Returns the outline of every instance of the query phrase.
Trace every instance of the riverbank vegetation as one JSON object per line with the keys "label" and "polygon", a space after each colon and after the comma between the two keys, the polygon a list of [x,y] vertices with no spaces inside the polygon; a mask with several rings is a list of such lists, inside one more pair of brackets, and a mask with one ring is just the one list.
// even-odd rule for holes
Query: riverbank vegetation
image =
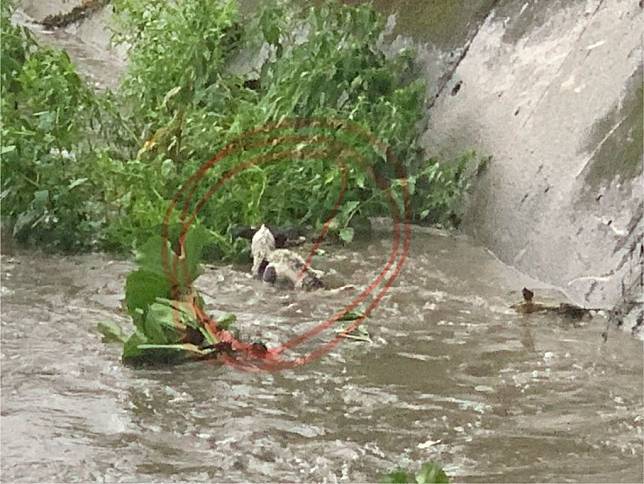
{"label": "riverbank vegetation", "polygon": [[[412,222],[458,226],[460,201],[475,168],[473,154],[445,163],[425,159],[418,143],[425,113],[424,87],[411,50],[387,56],[380,49],[385,22],[369,6],[346,6],[332,1],[316,8],[296,9],[283,2],[268,2],[257,15],[242,17],[234,0],[186,0],[178,3],[159,0],[114,0],[114,39],[129,46],[128,69],[116,92],[95,91],[83,80],[65,52],[39,45],[25,28],[11,24],[11,5],[2,3],[2,215],[18,240],[54,249],[127,251],[141,246],[159,231],[168,207],[180,188],[216,153],[228,146],[230,154],[203,174],[189,197],[177,200],[189,209],[172,217],[173,222],[198,212],[198,220],[209,232],[209,256],[233,259],[247,254],[248,242],[233,238],[233,226],[266,223],[303,226],[316,231],[332,216],[331,233],[348,242],[353,238],[353,227],[363,226],[368,217],[389,215],[388,192],[401,205],[401,186],[409,188]],[[196,202],[235,168],[249,165],[199,207]],[[353,126],[373,135],[378,143],[357,134]],[[253,130],[270,125],[278,128],[270,132]]]}

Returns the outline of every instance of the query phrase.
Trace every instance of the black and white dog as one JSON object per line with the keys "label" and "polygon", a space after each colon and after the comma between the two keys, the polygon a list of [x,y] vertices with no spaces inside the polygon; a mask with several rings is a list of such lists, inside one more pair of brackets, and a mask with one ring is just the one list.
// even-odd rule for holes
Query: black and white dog
{"label": "black and white dog", "polygon": [[287,249],[276,249],[274,234],[263,224],[252,237],[251,250],[253,258],[252,274],[265,282],[281,286],[308,290],[324,288],[324,283],[320,280],[318,272],[306,266],[304,259],[297,254]]}

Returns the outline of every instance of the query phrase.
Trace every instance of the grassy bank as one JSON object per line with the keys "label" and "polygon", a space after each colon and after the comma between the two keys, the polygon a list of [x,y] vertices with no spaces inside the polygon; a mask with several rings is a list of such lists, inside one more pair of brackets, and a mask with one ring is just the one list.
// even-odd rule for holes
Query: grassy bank
{"label": "grassy bank", "polygon": [[[113,0],[115,40],[129,45],[129,68],[117,92],[95,92],[81,79],[66,53],[39,45],[26,29],[10,24],[11,5],[2,3],[2,217],[12,223],[15,238],[52,249],[129,251],[155,235],[176,192],[218,151],[234,142],[229,154],[202,175],[191,196],[179,199],[210,233],[212,240],[211,256],[230,258],[245,256],[248,242],[232,238],[233,225],[266,223],[304,226],[317,230],[333,213],[332,233],[348,242],[368,217],[389,214],[387,191],[400,202],[400,186],[409,186],[413,222],[458,225],[460,198],[468,183],[467,168],[474,158],[469,155],[446,164],[424,159],[418,141],[425,112],[424,85],[410,50],[386,58],[378,47],[385,23],[369,6],[345,6],[332,2],[316,8],[294,9],[283,3],[269,3],[255,17],[242,17],[234,0],[188,0],[177,3],[163,1]],[[247,166],[200,207],[197,201],[236,167]],[[271,133],[247,134],[267,124],[280,127]],[[356,126],[379,140],[376,144],[347,127]],[[289,123],[291,119],[324,121]],[[171,220],[183,218],[178,211]]]}

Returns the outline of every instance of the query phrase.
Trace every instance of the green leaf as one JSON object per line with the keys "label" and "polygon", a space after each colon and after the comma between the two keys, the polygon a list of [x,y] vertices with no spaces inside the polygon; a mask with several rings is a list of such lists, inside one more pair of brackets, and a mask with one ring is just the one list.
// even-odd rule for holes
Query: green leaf
{"label": "green leaf", "polygon": [[364,173],[358,173],[356,176],[356,184],[359,188],[364,189],[365,187],[365,177]]}
{"label": "green leaf", "polygon": [[178,342],[170,333],[174,332],[177,337],[177,332],[174,328],[174,323],[175,317],[178,321],[180,317],[178,311],[164,304],[155,303],[150,306],[146,314],[142,329],[147,341],[152,344],[173,344]]}
{"label": "green leaf", "polygon": [[265,39],[269,44],[274,46],[279,45],[279,39],[280,31],[278,26],[273,23],[272,19],[262,22],[262,31]]}
{"label": "green leaf", "polygon": [[196,323],[196,315],[194,309],[190,304],[180,301],[157,297],[156,302],[168,307],[175,312],[180,314],[173,316],[173,326],[178,316],[182,324],[187,324],[192,326],[196,328],[198,325],[193,323]]}
{"label": "green leaf", "polygon": [[169,159],[165,159],[161,165],[161,174],[165,179],[170,178],[171,174],[173,173],[174,169],[175,162],[173,160]]}
{"label": "green leaf", "polygon": [[231,313],[227,313],[223,315],[218,317],[216,321],[217,327],[221,329],[228,330],[229,330],[236,320],[236,316]]}
{"label": "green leaf", "polygon": [[420,470],[416,474],[416,480],[417,484],[445,484],[449,483],[448,477],[439,465],[435,463],[431,462],[427,462],[422,465]]}
{"label": "green leaf", "polygon": [[349,311],[338,320],[341,321],[353,321],[365,317],[364,313],[360,311]]}
{"label": "green leaf", "polygon": [[354,229],[351,227],[345,227],[339,231],[339,236],[345,243],[349,243],[353,240],[354,234]]}
{"label": "green leaf", "polygon": [[[167,278],[156,273],[144,269],[140,269],[129,274],[126,280],[126,285],[125,296],[128,312],[137,325],[137,322],[142,323],[141,314],[145,315],[149,306],[155,302],[158,297],[170,298],[171,285]],[[141,311],[141,313],[137,313],[137,309]]]}
{"label": "green leaf", "polygon": [[70,190],[84,183],[89,179],[87,178],[80,178],[71,182],[68,187]]}
{"label": "green leaf", "polygon": [[176,96],[181,90],[183,86],[176,86],[168,91],[164,97],[163,100],[162,105],[165,109],[167,107],[169,100]]}
{"label": "green leaf", "polygon": [[34,198],[34,206],[38,208],[42,208],[46,206],[48,204],[49,200],[49,191],[47,190],[39,190],[41,191],[36,191],[33,196]]}
{"label": "green leaf", "polygon": [[[170,244],[178,249],[179,239],[182,229],[182,224],[176,224],[168,228],[168,241],[161,236],[153,236],[143,245],[137,253],[137,262],[141,268],[167,278],[173,278],[175,283],[182,288],[190,287],[194,281],[201,273],[200,265],[203,249],[210,240],[210,233],[202,226],[191,227],[185,236],[182,254],[178,257]],[[166,296],[159,294],[159,298]]]}
{"label": "green leaf", "polygon": [[125,334],[120,326],[113,322],[109,321],[105,321],[97,323],[97,329],[103,336],[102,341],[108,343],[115,342],[119,342],[124,344],[128,338]]}
{"label": "green leaf", "polygon": [[[160,235],[151,237],[137,252],[136,259],[140,269],[166,278],[166,270],[170,271],[173,267],[175,255],[170,246],[167,240],[165,240]],[[158,297],[164,297],[161,293]],[[165,265],[164,263],[165,256]]]}
{"label": "green leaf", "polygon": [[349,201],[344,204],[342,208],[342,212],[346,215],[348,215],[352,212],[360,205],[360,201]]}
{"label": "green leaf", "polygon": [[137,330],[127,340],[124,345],[122,357],[123,361],[126,362],[129,360],[136,359],[142,355],[143,351],[139,349],[139,345],[147,343],[145,336]]}
{"label": "green leaf", "polygon": [[206,229],[202,226],[197,226],[191,228],[187,234],[184,245],[184,253],[180,259],[179,265],[182,266],[182,263],[185,259],[185,264],[184,268],[187,268],[187,279],[184,279],[186,285],[189,285],[201,274],[200,263],[202,256],[203,249],[210,240],[210,235]]}
{"label": "green leaf", "polygon": [[395,484],[399,484],[412,483],[414,482],[413,477],[402,470],[397,470],[387,474],[383,479],[382,483]]}
{"label": "green leaf", "polygon": [[14,145],[10,145],[8,146],[3,146],[0,151],[1,156],[2,155],[12,152],[16,150],[16,146]]}

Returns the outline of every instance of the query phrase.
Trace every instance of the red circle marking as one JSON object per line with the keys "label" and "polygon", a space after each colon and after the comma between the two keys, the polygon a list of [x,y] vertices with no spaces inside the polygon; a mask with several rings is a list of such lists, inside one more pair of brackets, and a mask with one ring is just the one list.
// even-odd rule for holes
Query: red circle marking
{"label": "red circle marking", "polygon": [[[247,131],[223,148],[195,172],[173,198],[164,218],[162,229],[162,236],[166,242],[162,246],[162,259],[166,276],[174,288],[178,282],[177,275],[180,261],[186,275],[187,271],[184,245],[187,232],[206,202],[229,180],[247,168],[266,163],[274,163],[291,155],[292,151],[265,154],[240,164],[225,172],[214,186],[200,199],[189,220],[185,221],[197,184],[211,168],[235,152],[238,147],[250,149],[290,142],[303,142],[309,140],[309,136],[285,136],[269,139],[250,145],[241,141],[259,134],[270,134],[276,130],[287,128],[318,127],[335,128],[349,124],[348,129],[368,138],[370,142],[384,153],[388,161],[394,165],[397,177],[401,180],[404,214],[404,236],[402,253],[390,276],[359,318],[355,320],[341,333],[305,356],[289,360],[280,359],[280,355],[286,350],[294,348],[324,331],[366,299],[382,281],[398,256],[400,241],[400,218],[397,212],[397,205],[384,180],[376,176],[360,154],[349,148],[379,188],[387,193],[394,226],[391,253],[382,270],[367,287],[354,300],[332,316],[306,332],[291,339],[278,347],[260,353],[255,345],[239,341],[228,332],[218,328],[216,320],[209,317],[196,304],[194,308],[207,328],[221,341],[230,343],[237,352],[236,358],[223,353],[220,360],[236,368],[251,371],[276,371],[306,364],[326,354],[339,344],[345,334],[352,332],[366,319],[379,304],[398,276],[406,259],[409,250],[411,237],[409,206],[409,195],[404,168],[387,146],[354,122],[316,118],[304,119],[290,119]],[[170,269],[168,249],[169,230],[168,224],[181,195],[189,188],[189,192],[184,202],[181,216],[182,230],[179,239],[180,253],[185,257],[173,257],[173,263]],[[342,160],[343,185],[331,215],[324,224],[321,233],[309,254],[302,272],[308,267],[343,199],[346,186],[346,166]],[[347,145],[333,138],[317,135],[316,141],[330,141],[334,144]]]}

